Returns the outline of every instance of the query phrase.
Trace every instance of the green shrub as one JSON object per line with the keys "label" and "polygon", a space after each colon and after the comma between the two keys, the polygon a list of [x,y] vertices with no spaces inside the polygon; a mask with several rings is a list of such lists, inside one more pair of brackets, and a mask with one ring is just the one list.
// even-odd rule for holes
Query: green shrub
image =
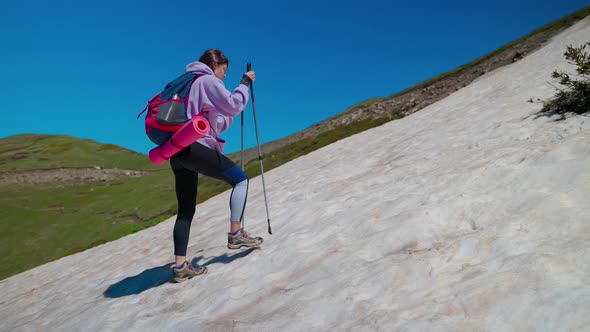
{"label": "green shrub", "polygon": [[543,107],[540,113],[545,115],[573,113],[581,115],[590,111],[590,54],[586,51],[586,47],[590,47],[590,41],[578,47],[568,46],[564,56],[569,63],[576,66],[576,75],[557,71],[552,72],[552,78],[559,80],[559,84],[565,88],[555,87],[556,91],[553,99],[549,101],[542,101]]}

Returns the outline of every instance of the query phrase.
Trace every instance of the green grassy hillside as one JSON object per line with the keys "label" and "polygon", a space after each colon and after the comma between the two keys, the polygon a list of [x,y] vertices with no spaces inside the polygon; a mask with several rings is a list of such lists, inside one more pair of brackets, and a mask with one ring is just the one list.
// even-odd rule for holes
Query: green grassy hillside
{"label": "green grassy hillside", "polygon": [[45,169],[67,167],[88,167],[101,166],[107,168],[119,168],[143,170],[156,170],[143,155],[115,145],[98,143],[90,140],[83,140],[68,136],[57,135],[34,135],[30,134],[13,136],[0,140],[0,171],[21,171],[37,169]]}
{"label": "green grassy hillside", "polygon": [[[119,147],[67,136],[19,135],[0,140],[0,261],[0,280],[4,278],[53,260],[118,238],[156,224],[176,213],[176,204],[173,176],[167,165],[156,167],[150,164],[147,156]],[[39,170],[56,169],[60,173],[66,174],[73,170],[83,173],[88,169],[92,171],[116,168],[143,171],[143,175],[136,177],[121,176],[110,180],[89,180],[85,177],[72,177],[64,181],[62,177],[37,179]],[[227,189],[228,185],[208,179],[201,179],[199,200],[204,200]],[[16,174],[31,181],[14,181]]]}

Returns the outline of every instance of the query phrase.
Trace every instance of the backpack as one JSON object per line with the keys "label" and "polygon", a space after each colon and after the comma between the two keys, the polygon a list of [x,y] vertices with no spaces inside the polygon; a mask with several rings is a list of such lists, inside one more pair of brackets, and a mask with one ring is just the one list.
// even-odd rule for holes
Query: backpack
{"label": "backpack", "polygon": [[168,141],[174,133],[190,120],[187,115],[188,96],[192,85],[198,78],[202,76],[191,72],[187,72],[166,85],[163,91],[150,100],[142,112],[138,114],[137,119],[147,110],[145,121],[145,128],[148,138],[154,143],[158,145],[162,145]]}

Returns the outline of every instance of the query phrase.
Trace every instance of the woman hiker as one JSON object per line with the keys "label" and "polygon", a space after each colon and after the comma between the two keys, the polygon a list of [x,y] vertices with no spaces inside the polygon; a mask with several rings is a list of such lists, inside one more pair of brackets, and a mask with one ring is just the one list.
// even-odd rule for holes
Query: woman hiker
{"label": "woman hiker", "polygon": [[190,119],[197,114],[207,119],[211,127],[209,134],[198,140],[172,157],[170,162],[175,178],[176,193],[178,204],[178,214],[173,233],[176,265],[172,268],[175,282],[184,281],[198,275],[205,274],[208,269],[204,266],[194,266],[186,257],[191,223],[196,210],[196,202],[199,173],[217,179],[224,181],[233,187],[230,199],[230,229],[228,235],[228,248],[235,249],[259,246],[264,240],[259,237],[252,237],[242,229],[241,224],[246,203],[248,187],[248,178],[241,168],[223,154],[223,141],[217,135],[230,128],[234,117],[244,110],[248,101],[248,86],[256,79],[254,70],[246,72],[237,88],[232,93],[226,89],[223,82],[229,63],[228,59],[218,49],[208,49],[197,62],[186,65],[186,72],[193,72],[202,76],[195,80],[189,92],[187,114]]}

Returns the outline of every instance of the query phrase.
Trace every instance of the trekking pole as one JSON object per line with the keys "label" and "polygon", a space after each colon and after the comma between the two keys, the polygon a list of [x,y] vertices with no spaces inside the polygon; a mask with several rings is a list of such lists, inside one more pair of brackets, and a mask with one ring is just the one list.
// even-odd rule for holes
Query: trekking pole
{"label": "trekking pole", "polygon": [[[241,113],[241,161],[241,168],[244,173],[245,173],[244,153],[244,115],[242,111]],[[244,211],[241,216],[242,228],[245,229],[244,212],[246,211]]]}
{"label": "trekking pole", "polygon": [[241,167],[244,172],[244,170],[244,129],[244,116],[242,111],[241,116],[241,158]]}
{"label": "trekking pole", "polygon": [[[265,185],[263,164],[262,157],[262,153],[260,144],[258,127],[256,111],[254,95],[253,88],[253,81],[250,85],[250,92],[252,101],[252,105],[254,120],[258,150],[258,157],[260,165],[261,174],[265,204],[267,217],[268,229],[268,234],[272,234],[270,222],[268,202],[267,197]],[[251,70],[251,62],[247,62],[247,72]]]}

